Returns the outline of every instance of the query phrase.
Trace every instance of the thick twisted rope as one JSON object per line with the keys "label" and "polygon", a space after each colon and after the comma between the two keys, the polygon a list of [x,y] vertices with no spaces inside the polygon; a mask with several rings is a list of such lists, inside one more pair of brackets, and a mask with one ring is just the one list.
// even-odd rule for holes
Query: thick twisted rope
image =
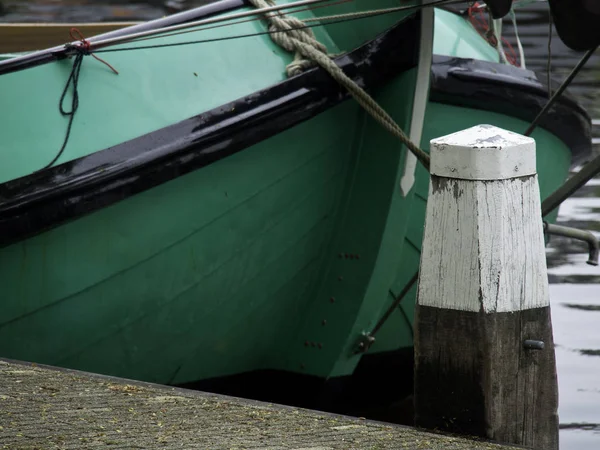
{"label": "thick twisted rope", "polygon": [[[327,47],[317,40],[311,28],[307,27],[304,22],[294,17],[286,16],[281,12],[264,13],[270,23],[269,29],[272,40],[281,47],[290,52],[295,54],[294,61],[288,65],[287,70],[288,76],[292,76],[297,75],[314,64],[310,59],[306,59],[297,48],[296,42],[301,42],[314,48],[325,55],[327,55]],[[250,0],[251,4],[259,9],[275,6],[274,0]]]}
{"label": "thick twisted rope", "polygon": [[[369,94],[343,72],[341,68],[330,58],[324,45],[317,41],[311,29],[306,27],[302,20],[279,13],[266,13],[266,17],[270,23],[269,29],[272,40],[287,51],[295,53],[294,61],[287,67],[287,76],[294,76],[316,63],[329,73],[337,82],[344,86],[360,105],[391,134],[395,136],[412,152],[425,168],[429,170],[430,156],[412,141],[389,115]],[[250,0],[251,4],[257,8],[263,8],[275,5],[273,0]]]}

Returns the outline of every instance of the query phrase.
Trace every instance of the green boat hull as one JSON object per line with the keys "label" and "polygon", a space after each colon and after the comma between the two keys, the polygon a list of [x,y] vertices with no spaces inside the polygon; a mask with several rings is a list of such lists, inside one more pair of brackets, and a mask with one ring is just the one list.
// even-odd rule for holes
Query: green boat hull
{"label": "green boat hull", "polygon": [[[122,177],[109,186],[118,200],[97,206],[96,200],[83,201],[82,212],[9,243],[0,249],[0,356],[167,384],[183,384],[261,371],[290,373],[322,380],[352,376],[364,355],[355,350],[362,333],[369,332],[418,268],[429,175],[418,166],[415,184],[406,194],[399,186],[405,173],[406,149],[351,100],[345,100],[225,156],[171,176],[169,180],[141,188],[118,188],[114,184],[130,182]],[[153,144],[142,136],[285,81],[284,68],[292,58],[264,36],[204,46],[191,56],[180,49],[160,53],[160,64],[148,56],[149,50],[102,55],[122,72],[118,77],[85,59],[79,90],[80,105],[67,148],[52,176],[62,189],[78,188],[61,184],[61,167],[77,170],[94,156],[118,154],[117,144],[137,139],[138,147]],[[4,141],[0,178],[10,192],[23,187],[22,177],[36,184],[36,171],[53,158],[63,138],[67,121],[57,113],[57,103],[70,69],[68,62],[58,61],[0,76],[0,88],[12,112],[0,126]],[[524,130],[528,122],[509,115],[429,100],[420,143],[426,150],[430,139],[485,122],[517,132]],[[403,129],[410,129],[418,67],[409,67],[369,91]],[[542,196],[546,196],[564,181],[571,163],[571,152],[566,143],[543,127],[534,132],[538,147],[538,167]],[[317,28],[317,36],[333,51],[354,49],[385,32],[399,20],[398,15]],[[383,355],[412,346],[413,290],[382,328],[367,355]],[[482,59],[494,57],[464,21],[459,29],[449,30],[472,44],[468,51]],[[39,221],[51,221],[54,209],[43,209],[45,190],[29,201],[40,210]],[[27,90],[43,82],[50,95],[26,96]],[[214,144],[206,154],[236,145],[236,137]],[[264,30],[264,25],[254,22],[239,26],[239,33]],[[5,226],[4,231],[18,235],[31,224],[19,216],[19,230]],[[160,170],[156,168],[136,175],[136,180],[152,180]],[[5,199],[4,219],[22,205]],[[35,133],[27,132],[25,120],[41,124]],[[64,201],[60,211],[70,215],[73,208]],[[341,5],[336,12],[351,12],[355,6]],[[209,38],[222,35],[224,30],[206,32]],[[456,20],[442,13],[438,20]],[[214,58],[209,67],[199,63]],[[92,176],[103,176],[100,168]],[[396,5],[390,0],[380,6]]]}

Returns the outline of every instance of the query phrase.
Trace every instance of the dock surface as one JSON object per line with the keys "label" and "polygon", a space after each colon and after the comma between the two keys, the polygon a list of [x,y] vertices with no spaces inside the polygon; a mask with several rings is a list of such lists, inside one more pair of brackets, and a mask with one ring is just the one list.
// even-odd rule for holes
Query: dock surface
{"label": "dock surface", "polygon": [[393,449],[498,450],[510,448],[488,443],[424,432],[410,428],[229,397],[38,365],[0,360],[0,448],[7,449],[183,448],[222,449],[292,449],[315,450],[340,449]]}

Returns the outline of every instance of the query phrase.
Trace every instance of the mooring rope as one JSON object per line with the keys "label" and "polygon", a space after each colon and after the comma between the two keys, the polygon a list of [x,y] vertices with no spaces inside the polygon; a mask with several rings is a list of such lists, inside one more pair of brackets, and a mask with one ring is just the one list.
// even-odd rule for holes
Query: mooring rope
{"label": "mooring rope", "polygon": [[[430,156],[414,143],[410,139],[382,107],[364,90],[344,73],[342,69],[329,57],[326,46],[317,41],[311,29],[304,26],[304,22],[294,17],[287,16],[282,13],[264,13],[270,24],[270,35],[273,41],[286,50],[295,54],[294,60],[287,67],[287,76],[294,76],[316,63],[325,70],[339,83],[344,86],[360,105],[377,121],[387,130],[401,141],[415,156],[428,171],[429,169]],[[273,0],[249,0],[253,6],[260,9],[275,5]]]}
{"label": "mooring rope", "polygon": [[[287,9],[290,13],[294,13],[322,8],[326,8],[355,0],[322,0],[316,1],[295,1],[285,5],[279,5],[263,9],[256,9],[228,15],[224,15],[176,25],[111,38],[95,40],[92,44],[92,51],[98,53],[103,48],[126,42],[139,42],[183,34],[199,32],[223,26],[229,26],[263,19],[262,15],[271,12]],[[407,5],[381,9],[374,9],[352,13],[340,14],[329,16],[322,16],[318,18],[304,19],[304,23],[317,21],[321,24],[325,21],[332,21],[337,24],[351,20],[373,17],[403,11],[415,11],[423,8],[462,3],[462,0],[432,0],[428,2],[414,5]],[[251,17],[250,19],[236,20],[243,17]],[[306,5],[311,5],[302,9],[297,8]],[[192,43],[209,42],[207,41],[197,41]],[[317,3],[324,3],[316,6]],[[256,33],[260,35],[266,33]]]}
{"label": "mooring rope", "polygon": [[[425,5],[413,6],[406,6],[323,17],[303,21],[294,17],[287,16],[280,11],[273,11],[274,0],[249,0],[257,9],[270,8],[270,12],[262,12],[270,23],[269,30],[263,32],[184,42],[180,42],[143,46],[96,49],[94,44],[86,40],[76,28],[71,30],[72,40],[79,40],[79,45],[69,44],[65,45],[66,55],[75,55],[73,67],[59,103],[59,109],[62,115],[69,117],[65,139],[59,151],[50,163],[40,170],[51,167],[63,154],[69,140],[73,121],[79,105],[78,92],[79,74],[84,57],[90,55],[107,65],[115,74],[119,73],[109,64],[95,54],[162,48],[214,42],[269,34],[275,42],[283,48],[295,54],[294,61],[286,67],[288,76],[294,76],[317,64],[327,71],[336,81],[346,88],[362,107],[386,129],[404,143],[423,165],[427,169],[429,169],[429,155],[412,142],[404,132],[377,102],[339,68],[332,60],[325,45],[319,42],[312,31],[312,27],[320,25],[305,23],[326,20],[328,24],[334,24],[387,14],[454,2],[458,0],[434,0]],[[73,84],[73,98],[70,112],[62,107],[70,84]],[[328,6],[346,2],[342,0],[328,4]],[[78,34],[77,38],[73,36],[74,31]]]}
{"label": "mooring rope", "polygon": [[[326,46],[317,40],[312,29],[305,26],[304,22],[294,17],[285,15],[279,12],[272,13],[264,13],[270,23],[269,28],[271,39],[281,47],[290,52],[295,54],[294,61],[287,66],[287,72],[288,76],[294,76],[299,74],[317,62],[315,58],[306,57],[306,52],[302,52],[302,44],[315,52],[329,59]],[[250,0],[251,4],[259,9],[275,6],[274,0]]]}

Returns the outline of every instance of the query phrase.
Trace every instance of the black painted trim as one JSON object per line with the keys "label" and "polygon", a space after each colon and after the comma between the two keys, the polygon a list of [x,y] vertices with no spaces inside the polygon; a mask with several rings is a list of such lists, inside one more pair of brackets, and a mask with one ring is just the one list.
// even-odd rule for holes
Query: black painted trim
{"label": "black painted trim", "polygon": [[[432,65],[432,73],[430,89],[430,101],[496,112],[519,118],[528,122],[532,121],[548,100],[548,89],[538,78],[534,72],[509,65],[476,60],[434,55]],[[557,136],[572,150],[572,165],[577,165],[592,155],[591,136],[591,120],[586,111],[568,94],[563,94],[556,104],[540,122],[541,126]]]}
{"label": "black painted trim", "polygon": [[[155,30],[192,21],[206,18],[245,6],[247,2],[246,0],[221,0],[221,1],[196,8],[177,14],[103,34],[94,37],[87,40],[93,43],[97,41],[106,39],[144,31]],[[2,61],[0,61],[0,75],[14,72],[45,64],[65,58],[65,46],[62,45]]]}
{"label": "black painted trim", "polygon": [[[100,209],[212,163],[242,150],[315,116],[349,98],[349,94],[322,69],[315,68],[266,89],[181,122],[116,146],[0,185],[0,246],[6,246],[68,221]],[[420,15],[416,15],[395,26],[372,41],[350,53],[336,59],[336,63],[355,81],[365,89],[376,88],[417,64]]]}

